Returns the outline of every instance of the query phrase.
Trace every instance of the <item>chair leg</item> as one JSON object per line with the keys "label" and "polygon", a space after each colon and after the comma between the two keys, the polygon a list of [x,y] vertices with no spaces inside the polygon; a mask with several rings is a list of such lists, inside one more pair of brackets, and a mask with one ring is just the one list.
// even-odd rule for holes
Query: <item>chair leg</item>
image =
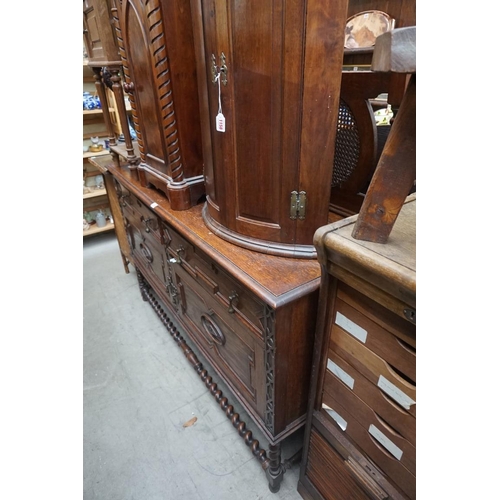
{"label": "chair leg", "polygon": [[368,189],[355,225],[352,234],[355,239],[379,243],[386,243],[406,198],[410,192],[416,177],[416,76],[414,73],[411,78],[399,110]]}

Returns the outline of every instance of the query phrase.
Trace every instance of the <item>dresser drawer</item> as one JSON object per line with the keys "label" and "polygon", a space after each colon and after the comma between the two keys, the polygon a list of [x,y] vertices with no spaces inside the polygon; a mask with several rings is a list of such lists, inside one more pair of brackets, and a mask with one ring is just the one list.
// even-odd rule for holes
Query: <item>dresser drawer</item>
{"label": "dresser drawer", "polygon": [[148,278],[152,275],[154,280],[160,288],[164,288],[166,283],[165,268],[166,253],[164,248],[158,240],[151,233],[147,233],[142,226],[138,226],[137,219],[129,219],[129,215],[128,211],[124,210],[124,220],[127,234],[134,261],[139,261]]}
{"label": "dresser drawer", "polygon": [[121,186],[120,191],[121,195],[119,198],[123,214],[126,218],[143,232],[148,234],[155,238],[160,243],[164,243],[163,235],[161,229],[161,225],[159,217],[146,205],[134,195]]}
{"label": "dresser drawer", "polygon": [[408,408],[408,412],[416,417],[416,385],[410,380],[395,370],[383,359],[365,346],[351,335],[339,328],[332,332],[330,339],[330,349],[353,367],[375,385],[379,387],[389,396],[396,401],[403,402]]}
{"label": "dresser drawer", "polygon": [[198,285],[196,280],[189,275],[180,265],[175,272],[176,286],[180,299],[179,318],[198,346],[227,384],[248,403],[260,417],[264,420],[265,402],[265,373],[264,350],[262,343],[258,340],[253,332],[241,326],[227,310],[221,306],[217,300]]}
{"label": "dresser drawer", "polygon": [[[411,446],[409,442],[405,440],[384,423],[368,408],[358,413],[352,413],[325,392],[322,405],[321,413],[329,418],[332,426],[336,426],[341,429],[350,440],[378,467],[400,488],[412,499],[416,499],[415,454],[415,448]],[[351,410],[358,412],[359,408]]]}
{"label": "dresser drawer", "polygon": [[[327,392],[323,392],[323,397],[322,404],[334,409],[338,405],[347,410],[365,430],[369,430],[373,426],[380,430],[389,439],[387,451],[393,452],[396,459],[413,474],[416,474],[415,462],[416,460],[416,453],[415,446],[406,439],[386,422],[381,419],[376,413],[350,390],[340,384],[334,396]],[[346,433],[351,436],[350,429],[346,427]],[[363,443],[359,443],[360,448],[365,449]]]}
{"label": "dresser drawer", "polygon": [[[385,493],[373,480],[365,479],[368,474],[359,473],[356,477],[351,473],[355,470],[352,466],[355,460],[344,459],[323,437],[316,429],[312,428],[305,471],[306,475],[325,500],[343,500],[347,498],[351,500],[386,499]],[[372,494],[368,494],[367,486],[371,487]]]}
{"label": "dresser drawer", "polygon": [[391,393],[392,398],[382,389],[371,382],[336,354],[330,350],[328,354],[327,365],[324,380],[324,391],[334,398],[341,399],[338,395],[344,391],[350,391],[362,400],[414,446],[416,446],[416,418],[410,414],[407,399],[396,390],[389,390],[387,384],[382,386]]}
{"label": "dresser drawer", "polygon": [[227,312],[235,318],[245,327],[253,331],[263,341],[263,326],[262,321],[264,314],[265,306],[255,295],[245,288],[200,250],[190,243],[171,227],[165,226],[163,230],[166,243],[169,249],[170,261],[175,267],[180,267],[217,301]]}
{"label": "dresser drawer", "polygon": [[380,357],[397,370],[398,370],[414,382],[416,381],[416,353],[414,348],[386,329],[359,310],[337,297],[335,304],[335,308],[331,333],[333,338],[340,331],[344,332],[350,335]]}

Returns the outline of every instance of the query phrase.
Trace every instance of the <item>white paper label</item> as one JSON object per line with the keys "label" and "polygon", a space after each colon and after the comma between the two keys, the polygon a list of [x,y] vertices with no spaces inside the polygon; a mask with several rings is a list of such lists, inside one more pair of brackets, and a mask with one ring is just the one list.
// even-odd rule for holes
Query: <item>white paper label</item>
{"label": "white paper label", "polygon": [[417,403],[407,395],[391,382],[382,375],[380,375],[377,385],[382,390],[395,401],[408,411],[412,405]]}
{"label": "white paper label", "polygon": [[402,454],[403,456],[403,451],[397,446],[375,426],[372,423],[369,428],[369,433],[393,455],[397,460],[401,460]]}
{"label": "white paper label", "polygon": [[346,372],[336,364],[330,359],[328,359],[327,366],[328,370],[332,373],[338,378],[352,390],[354,386],[354,379]]}
{"label": "white paper label", "polygon": [[154,209],[155,208],[158,206],[158,203],[154,202],[150,205],[150,208]]}
{"label": "white paper label", "polygon": [[345,419],[344,419],[336,412],[331,408],[325,404],[322,404],[322,408],[331,416],[343,431],[345,431],[347,427],[347,423]]}
{"label": "white paper label", "polygon": [[336,324],[345,330],[357,339],[363,343],[367,342],[366,341],[367,335],[367,331],[349,319],[341,313],[337,311],[335,322]]}
{"label": "white paper label", "polygon": [[225,132],[225,118],[223,114],[222,113],[218,113],[216,117],[216,127],[217,131],[221,132]]}

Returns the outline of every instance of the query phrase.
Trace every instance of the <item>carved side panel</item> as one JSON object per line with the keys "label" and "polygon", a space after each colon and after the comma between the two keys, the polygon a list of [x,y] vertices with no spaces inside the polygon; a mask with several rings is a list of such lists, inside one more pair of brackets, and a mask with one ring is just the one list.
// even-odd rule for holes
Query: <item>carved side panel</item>
{"label": "carved side panel", "polygon": [[275,315],[274,310],[270,307],[266,305],[264,312],[264,330],[265,352],[266,386],[266,401],[264,418],[265,424],[269,431],[274,434],[274,424],[275,410],[274,406],[275,398],[275,352],[276,348],[275,343]]}

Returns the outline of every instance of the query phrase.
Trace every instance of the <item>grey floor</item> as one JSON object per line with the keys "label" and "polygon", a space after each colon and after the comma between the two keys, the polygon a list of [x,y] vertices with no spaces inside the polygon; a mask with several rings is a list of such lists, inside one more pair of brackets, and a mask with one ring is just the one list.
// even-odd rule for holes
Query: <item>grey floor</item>
{"label": "grey floor", "polygon": [[[163,325],[149,304],[141,300],[134,268],[130,266],[130,274],[125,273],[114,232],[84,238],[83,243],[83,499],[130,500],[183,499],[191,500],[230,499],[302,499],[297,492],[299,464],[287,470],[279,493],[271,494],[263,470]],[[198,353],[200,359],[263,447],[267,449],[267,443],[251,420]],[[303,435],[300,431],[282,444],[283,456],[288,458],[301,447]],[[187,427],[182,425],[194,417],[198,418],[194,425]]]}

